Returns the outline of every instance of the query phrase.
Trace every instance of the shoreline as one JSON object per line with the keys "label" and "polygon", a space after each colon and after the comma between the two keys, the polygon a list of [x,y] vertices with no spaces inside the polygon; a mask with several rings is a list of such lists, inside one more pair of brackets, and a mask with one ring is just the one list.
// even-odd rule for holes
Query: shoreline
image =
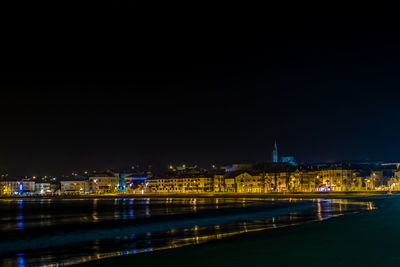
{"label": "shoreline", "polygon": [[[114,194],[106,195],[82,195],[42,196],[26,196],[20,195],[4,196],[0,196],[0,200],[5,199],[78,199],[119,198],[197,198],[195,197],[202,198],[301,198],[337,198],[360,197],[367,197],[388,195],[388,191],[355,191],[351,192],[340,192],[318,193],[320,192],[312,193],[268,193],[250,194],[228,193],[184,194],[130,194],[112,195]],[[393,195],[400,195],[400,191],[392,191]]]}
{"label": "shoreline", "polygon": [[397,240],[400,235],[400,231],[396,222],[400,219],[400,195],[377,195],[366,197],[360,196],[360,200],[373,201],[377,209],[332,218],[328,220],[255,232],[241,234],[201,244],[171,249],[104,259],[83,263],[86,266],[96,265],[107,266],[127,266],[143,264],[147,266],[261,266],[269,265],[284,266],[316,266],[361,265],[370,266],[387,265],[392,266],[400,262],[400,256],[397,256]]}

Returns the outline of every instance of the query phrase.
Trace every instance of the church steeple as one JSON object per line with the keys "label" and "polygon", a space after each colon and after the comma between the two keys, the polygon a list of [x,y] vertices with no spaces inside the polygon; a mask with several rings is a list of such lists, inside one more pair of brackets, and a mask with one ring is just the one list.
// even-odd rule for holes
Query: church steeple
{"label": "church steeple", "polygon": [[273,162],[276,163],[279,161],[278,158],[278,150],[276,140],[275,141],[273,153]]}

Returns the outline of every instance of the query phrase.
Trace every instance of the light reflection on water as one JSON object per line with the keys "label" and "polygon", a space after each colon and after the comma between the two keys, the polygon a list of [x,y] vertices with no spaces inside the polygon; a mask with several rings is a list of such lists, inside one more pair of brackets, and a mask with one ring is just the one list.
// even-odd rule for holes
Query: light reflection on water
{"label": "light reflection on water", "polygon": [[220,198],[197,198],[187,199],[167,198],[161,199],[139,198],[121,199],[112,200],[102,199],[70,200],[58,200],[46,201],[36,199],[16,200],[0,200],[0,211],[4,208],[2,204],[7,203],[5,210],[14,211],[18,217],[4,217],[0,219],[0,234],[18,235],[19,232],[26,233],[27,237],[34,232],[49,226],[60,230],[70,228],[79,231],[71,225],[86,223],[91,223],[95,229],[99,222],[114,222],[113,227],[120,227],[119,222],[134,222],[138,219],[148,219],[172,215],[197,214],[202,211],[208,216],[208,211],[217,210],[221,212],[234,208],[245,210],[250,208],[271,209],[278,209],[286,203],[292,203],[291,207],[297,203],[312,202],[314,208],[300,211],[291,211],[286,214],[261,219],[247,220],[245,213],[242,220],[206,225],[199,225],[178,229],[173,228],[166,231],[148,231],[144,233],[128,233],[111,238],[97,239],[81,243],[78,247],[74,244],[66,244],[65,246],[48,248],[34,251],[30,250],[16,251],[15,254],[10,253],[0,258],[0,266],[57,265],[70,265],[103,258],[174,248],[202,243],[243,233],[293,225],[314,221],[324,220],[350,212],[374,209],[373,202],[358,202],[346,199],[321,199],[305,200],[292,198],[288,199],[273,199],[251,198],[230,199]]}

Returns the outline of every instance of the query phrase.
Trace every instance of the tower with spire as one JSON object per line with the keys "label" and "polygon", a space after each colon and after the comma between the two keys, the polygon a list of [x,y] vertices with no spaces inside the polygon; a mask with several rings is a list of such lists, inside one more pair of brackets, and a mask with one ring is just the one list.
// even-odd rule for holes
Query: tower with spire
{"label": "tower with spire", "polygon": [[279,161],[278,158],[278,152],[276,140],[275,141],[273,153],[273,162],[276,163]]}

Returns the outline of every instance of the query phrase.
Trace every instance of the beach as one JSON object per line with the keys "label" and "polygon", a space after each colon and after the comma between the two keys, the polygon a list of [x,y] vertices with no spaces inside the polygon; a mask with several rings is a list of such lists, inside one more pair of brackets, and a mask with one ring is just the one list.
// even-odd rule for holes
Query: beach
{"label": "beach", "polygon": [[280,228],[242,234],[197,245],[125,256],[110,258],[97,261],[88,262],[82,265],[123,266],[141,265],[146,266],[355,266],[399,266],[400,256],[397,251],[400,234],[399,224],[400,218],[400,195],[383,195],[360,198],[360,200],[373,201],[377,209],[337,217],[327,220]]}

